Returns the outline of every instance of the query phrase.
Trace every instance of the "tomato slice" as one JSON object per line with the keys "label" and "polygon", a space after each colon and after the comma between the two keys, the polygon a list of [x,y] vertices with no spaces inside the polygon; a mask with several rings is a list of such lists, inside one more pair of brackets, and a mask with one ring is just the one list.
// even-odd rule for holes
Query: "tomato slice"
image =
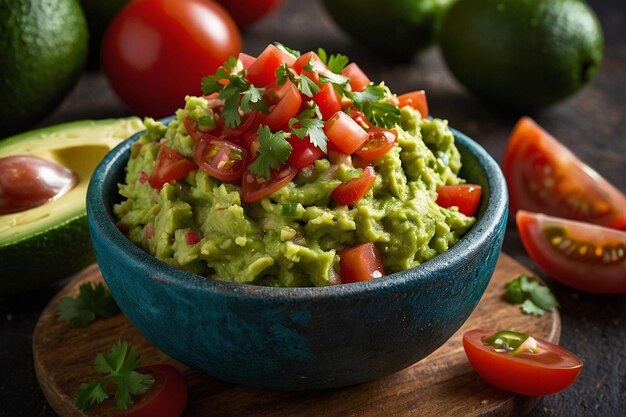
{"label": "tomato slice", "polygon": [[240,146],[228,141],[219,139],[209,134],[205,134],[200,141],[196,143],[195,152],[195,160],[201,170],[215,178],[222,181],[234,181],[241,178],[248,161],[248,152]]}
{"label": "tomato slice", "polygon": [[288,140],[291,145],[292,149],[289,159],[292,165],[299,169],[301,169],[311,164],[326,155],[320,148],[319,148],[311,143],[309,137],[298,138],[296,135],[292,135]]}
{"label": "tomato slice", "polygon": [[251,63],[247,70],[247,78],[250,83],[257,87],[265,87],[277,80],[276,71],[283,63],[287,63],[290,67],[295,61],[294,57],[283,52],[274,45],[270,43],[259,55],[253,63]]}
{"label": "tomato slice", "polygon": [[412,92],[406,93],[397,97],[398,107],[411,106],[421,114],[422,118],[428,118],[429,110],[426,95],[424,90],[418,90]]}
{"label": "tomato slice", "polygon": [[277,170],[272,170],[270,178],[266,179],[258,176],[248,169],[243,176],[242,185],[242,190],[243,200],[248,203],[254,202],[268,196],[282,187],[294,178],[298,171],[296,168],[289,163],[287,163]]}
{"label": "tomato slice", "polygon": [[467,331],[463,336],[463,345],[469,361],[477,373],[488,382],[505,390],[529,396],[541,396],[553,394],[562,391],[571,385],[580,373],[582,366],[582,361],[575,355],[562,347],[540,339],[534,339],[536,348],[532,351],[524,350],[513,355],[504,349],[497,349],[485,342],[497,332],[491,330],[481,329]]}
{"label": "tomato slice", "polygon": [[363,169],[361,177],[350,180],[339,185],[334,189],[331,195],[338,205],[354,205],[360,201],[371,188],[376,178],[375,170],[372,166],[368,166]]}
{"label": "tomato slice", "polygon": [[482,191],[481,186],[473,184],[462,184],[460,185],[444,185],[437,190],[437,204],[445,208],[449,208],[454,206],[458,207],[459,211],[467,216],[474,216],[479,205]]}
{"label": "tomato slice", "polygon": [[530,256],[544,271],[557,280],[569,286],[592,293],[615,294],[626,293],[626,232],[587,223],[519,210],[516,216],[516,221],[523,244]]}
{"label": "tomato slice", "polygon": [[196,164],[189,160],[183,155],[175,151],[166,145],[161,143],[153,171],[148,181],[153,188],[160,190],[165,183],[169,183],[173,181],[185,178],[190,172],[196,168]]}
{"label": "tomato slice", "polygon": [[140,373],[153,375],[154,383],[147,392],[140,397],[128,410],[116,413],[118,416],[127,417],[180,417],[184,410],[187,402],[188,394],[187,386],[181,373],[175,367],[165,364],[157,364],[143,367],[136,370]]}
{"label": "tomato slice", "polygon": [[540,212],[554,216],[594,223],[604,226],[626,230],[626,196],[580,160],[570,151],[531,119],[526,116],[518,121],[510,136],[503,159],[503,171],[509,187],[510,211],[514,213],[521,209],[534,212]]}
{"label": "tomato slice", "polygon": [[323,83],[319,92],[313,95],[313,100],[318,106],[322,115],[323,120],[327,120],[338,111],[340,111],[342,107],[341,99],[338,93],[335,89],[332,83]]}
{"label": "tomato slice", "polygon": [[359,149],[355,151],[356,155],[367,161],[375,161],[379,159],[392,149],[396,144],[397,134],[396,130],[392,130],[380,128],[373,128],[368,131],[368,138]]}
{"label": "tomato slice", "polygon": [[370,242],[346,249],[339,254],[340,260],[339,264],[340,268],[340,275],[342,283],[347,283],[365,281],[381,277],[385,275],[384,269],[380,255],[375,244]]}
{"label": "tomato slice", "polygon": [[352,62],[345,67],[342,71],[342,75],[350,79],[349,80],[352,91],[359,92],[364,90],[371,82],[367,76],[360,68],[356,63]]}
{"label": "tomato slice", "polygon": [[368,132],[363,129],[355,120],[342,111],[338,111],[329,119],[325,122],[324,130],[327,136],[339,149],[348,154],[354,153],[369,137]]}
{"label": "tomato slice", "polygon": [[259,123],[269,126],[272,131],[280,129],[288,125],[289,120],[297,114],[302,103],[302,98],[297,86],[288,80],[283,86],[275,83],[268,87],[264,95],[264,99],[270,105],[270,110],[268,114],[260,114]]}

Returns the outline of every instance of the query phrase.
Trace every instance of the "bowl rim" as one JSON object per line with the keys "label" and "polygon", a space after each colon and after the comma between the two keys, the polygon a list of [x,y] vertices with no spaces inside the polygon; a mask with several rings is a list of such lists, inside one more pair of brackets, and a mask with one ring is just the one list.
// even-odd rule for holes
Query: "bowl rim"
{"label": "bowl rim", "polygon": [[[93,172],[87,191],[87,215],[92,235],[104,240],[105,245],[118,248],[136,264],[143,264],[152,278],[170,286],[180,287],[234,296],[241,296],[265,299],[307,299],[343,297],[377,292],[391,287],[395,288],[409,285],[417,280],[427,280],[437,278],[437,272],[449,268],[454,270],[462,268],[465,256],[476,248],[488,244],[488,239],[497,233],[508,214],[508,193],[504,176],[499,166],[484,148],[465,134],[449,126],[455,140],[455,144],[474,157],[484,172],[489,189],[489,195],[484,211],[469,231],[453,246],[444,252],[413,268],[393,273],[373,280],[320,287],[277,287],[263,286],[212,279],[185,271],[163,262],[134,244],[117,228],[112,213],[112,208],[104,206],[105,196],[108,191],[103,189],[108,174],[112,175],[114,166],[124,160],[122,167],[126,166],[132,144],[144,134],[145,130],[137,132],[111,150],[107,154]],[[167,124],[176,116],[170,116],[159,121]]]}

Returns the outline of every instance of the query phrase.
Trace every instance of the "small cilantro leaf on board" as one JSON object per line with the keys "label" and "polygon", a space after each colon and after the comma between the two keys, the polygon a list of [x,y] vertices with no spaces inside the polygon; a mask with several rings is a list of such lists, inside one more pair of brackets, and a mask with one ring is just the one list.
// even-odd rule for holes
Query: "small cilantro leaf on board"
{"label": "small cilantro leaf on board", "polygon": [[139,373],[135,370],[141,365],[136,348],[128,345],[127,341],[117,341],[107,354],[98,353],[94,360],[95,372],[106,375],[101,378],[90,383],[81,383],[74,397],[74,401],[78,408],[84,411],[93,405],[98,404],[109,398],[109,394],[106,390],[111,384],[115,386],[114,402],[117,410],[127,410],[131,402],[131,395],[143,394],[153,385],[154,379],[151,375]]}
{"label": "small cilantro leaf on board", "polygon": [[522,274],[505,285],[505,297],[511,304],[522,304],[521,308],[524,313],[539,316],[543,315],[546,311],[552,311],[559,307],[558,302],[548,287],[541,283],[537,277],[532,277]]}
{"label": "small cilantro leaf on board", "polygon": [[327,151],[327,141],[328,139],[323,129],[325,124],[319,115],[318,107],[313,102],[313,107],[304,110],[294,118],[290,119],[289,126],[291,130],[297,137],[301,139],[308,135],[311,143],[325,152]]}
{"label": "small cilantro leaf on board", "polygon": [[318,48],[317,54],[320,59],[333,73],[340,74],[349,62],[349,58],[345,55],[339,54],[334,54],[328,55],[323,48]]}
{"label": "small cilantro leaf on board", "polygon": [[109,317],[118,313],[119,309],[115,301],[105,286],[101,283],[96,283],[88,282],[80,285],[79,290],[79,294],[75,297],[66,297],[62,298],[57,306],[57,314],[59,319],[63,321],[68,322],[77,327],[84,327],[90,324],[98,317]]}
{"label": "small cilantro leaf on board", "polygon": [[257,157],[249,167],[252,172],[258,176],[268,179],[270,178],[270,170],[279,168],[286,162],[291,152],[291,146],[287,140],[290,136],[290,133],[282,131],[272,133],[269,127],[265,125],[260,125],[257,131],[259,139],[259,146],[257,152]]}

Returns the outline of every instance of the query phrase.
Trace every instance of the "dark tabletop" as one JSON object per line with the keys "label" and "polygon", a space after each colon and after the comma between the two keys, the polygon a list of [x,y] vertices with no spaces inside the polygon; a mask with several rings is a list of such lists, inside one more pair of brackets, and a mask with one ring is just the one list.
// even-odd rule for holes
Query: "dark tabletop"
{"label": "dark tabletop", "polygon": [[[306,51],[323,47],[331,53],[343,52],[361,66],[373,81],[385,80],[393,92],[399,93],[419,89],[426,89],[432,115],[450,120],[450,125],[466,133],[485,147],[496,160],[500,162],[508,134],[521,114],[503,111],[483,104],[464,90],[449,74],[436,47],[416,56],[410,63],[400,64],[385,61],[353,42],[333,25],[318,2],[288,0],[280,11],[251,27],[244,34],[244,52],[258,54],[268,42],[279,41],[295,49]],[[626,416],[626,296],[598,296],[570,289],[546,277],[527,256],[514,225],[509,222],[503,250],[547,281],[561,304],[562,329],[560,343],[580,356],[586,362],[582,373],[573,386],[564,392],[540,399],[530,416]],[[599,16],[605,35],[605,50],[603,64],[595,79],[579,93],[557,105],[531,114],[534,119],[622,191],[626,191],[626,9],[624,0],[597,0],[589,2]],[[55,416],[39,388],[33,368],[31,345],[33,329],[40,313],[63,282],[30,294],[8,297],[0,295],[0,416]],[[114,95],[102,74],[92,71],[86,73],[68,98],[42,125],[81,119],[125,116],[131,114]]]}

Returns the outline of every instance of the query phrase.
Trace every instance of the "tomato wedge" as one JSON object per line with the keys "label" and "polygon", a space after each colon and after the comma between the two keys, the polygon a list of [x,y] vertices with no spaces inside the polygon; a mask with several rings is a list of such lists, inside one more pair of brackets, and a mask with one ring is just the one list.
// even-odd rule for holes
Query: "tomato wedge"
{"label": "tomato wedge", "polygon": [[344,250],[339,254],[340,260],[339,264],[340,268],[340,274],[342,283],[347,283],[365,281],[381,277],[385,275],[384,269],[378,249],[374,243],[369,242],[350,248]]}
{"label": "tomato wedge", "polygon": [[242,190],[243,200],[248,203],[254,202],[268,196],[282,187],[294,178],[298,171],[298,169],[287,163],[277,170],[271,170],[271,175],[269,179],[266,179],[258,176],[248,169],[243,176],[242,185]]}
{"label": "tomato wedge", "polygon": [[165,183],[169,183],[186,177],[190,172],[196,168],[196,164],[189,160],[183,155],[175,151],[166,145],[161,143],[153,171],[148,181],[153,188],[160,190]]}
{"label": "tomato wedge", "polygon": [[153,375],[154,383],[147,392],[140,397],[128,410],[116,413],[118,416],[127,417],[180,417],[184,410],[187,402],[188,394],[187,386],[182,375],[175,367],[165,364],[157,364],[143,367],[136,370],[140,373]]}
{"label": "tomato wedge", "polygon": [[332,191],[331,195],[338,205],[354,205],[360,201],[370,189],[374,183],[376,178],[375,170],[372,166],[368,166],[363,169],[363,174],[358,178],[352,179],[339,185]]}
{"label": "tomato wedge", "polygon": [[503,171],[509,187],[510,209],[513,214],[521,209],[534,212],[540,212],[554,216],[594,223],[604,226],[626,230],[626,196],[580,160],[574,154],[528,117],[523,117],[518,121],[510,136],[503,159]]}
{"label": "tomato wedge", "polygon": [[209,134],[205,134],[196,144],[194,158],[200,169],[215,178],[222,181],[234,181],[241,178],[248,161],[248,152],[240,146],[228,141],[219,139]]}
{"label": "tomato wedge", "polygon": [[302,103],[302,98],[297,86],[288,80],[284,85],[280,86],[277,82],[268,87],[264,95],[264,99],[270,105],[270,110],[268,114],[259,114],[259,123],[269,126],[272,131],[282,129],[288,125],[289,120],[297,114]]}
{"label": "tomato wedge", "polygon": [[496,332],[485,329],[476,329],[466,332],[463,336],[463,345],[469,361],[477,373],[488,382],[505,390],[529,396],[541,396],[553,394],[562,391],[571,385],[578,376],[582,368],[582,361],[575,355],[562,347],[540,339],[517,337],[520,335],[529,337],[521,333],[506,331]]}
{"label": "tomato wedge", "polygon": [[447,185],[440,187],[437,191],[437,204],[445,208],[449,208],[454,206],[458,207],[459,211],[467,216],[474,216],[475,213],[480,202],[481,194],[481,186],[473,184],[462,184],[460,185]]}
{"label": "tomato wedge", "polygon": [[398,107],[411,106],[421,114],[422,118],[428,118],[429,110],[426,95],[424,89],[415,91],[403,94],[397,97],[398,103]]}
{"label": "tomato wedge", "polygon": [[516,221],[523,244],[532,259],[547,273],[555,279],[569,286],[592,293],[611,294],[626,293],[626,232],[616,230],[587,223],[519,210],[516,216]]}
{"label": "tomato wedge", "polygon": [[359,92],[364,90],[371,82],[367,75],[364,73],[356,63],[352,62],[345,67],[342,71],[342,75],[348,78],[349,80],[352,91]]}
{"label": "tomato wedge", "polygon": [[368,132],[363,129],[355,120],[342,111],[338,111],[329,119],[325,122],[324,130],[327,136],[339,149],[348,154],[351,154],[364,144],[363,143],[369,138]]}
{"label": "tomato wedge", "polygon": [[368,139],[364,142],[362,146],[355,151],[356,155],[368,161],[375,161],[379,159],[392,149],[396,144],[397,134],[396,130],[392,130],[380,128],[371,128],[368,132]]}

